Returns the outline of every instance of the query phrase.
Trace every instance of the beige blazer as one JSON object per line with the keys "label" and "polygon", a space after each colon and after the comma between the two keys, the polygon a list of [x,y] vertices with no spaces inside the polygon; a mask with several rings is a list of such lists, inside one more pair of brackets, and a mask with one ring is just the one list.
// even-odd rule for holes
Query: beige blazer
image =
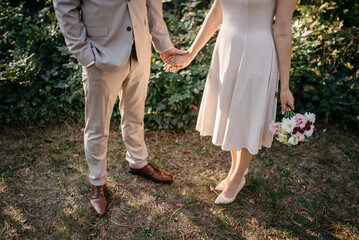
{"label": "beige blazer", "polygon": [[143,65],[146,61],[150,61],[151,55],[151,37],[156,50],[162,52],[172,47],[167,28],[163,18],[161,0],[54,0],[53,2],[56,15],[67,46],[83,66],[87,66],[94,61],[97,67],[106,71],[110,71],[120,66],[129,59],[133,43],[135,41],[136,52],[139,64]]}

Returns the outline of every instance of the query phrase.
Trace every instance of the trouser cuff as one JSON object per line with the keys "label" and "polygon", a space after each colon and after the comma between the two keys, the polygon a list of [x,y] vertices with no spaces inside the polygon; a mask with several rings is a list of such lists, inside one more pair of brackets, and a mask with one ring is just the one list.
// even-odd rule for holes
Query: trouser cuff
{"label": "trouser cuff", "polygon": [[90,176],[89,180],[90,178],[90,183],[95,186],[101,186],[106,184],[106,178],[102,179],[92,179]]}
{"label": "trouser cuff", "polygon": [[129,163],[130,168],[137,169],[139,169],[145,167],[148,163],[149,162],[145,159],[137,159],[133,157],[127,152],[126,155],[126,159]]}

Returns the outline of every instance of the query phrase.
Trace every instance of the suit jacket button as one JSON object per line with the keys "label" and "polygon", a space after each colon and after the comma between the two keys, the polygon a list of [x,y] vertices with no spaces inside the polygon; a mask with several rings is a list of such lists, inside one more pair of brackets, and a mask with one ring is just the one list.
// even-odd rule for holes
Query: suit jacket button
{"label": "suit jacket button", "polygon": [[131,31],[133,29],[131,27],[127,27],[127,31]]}

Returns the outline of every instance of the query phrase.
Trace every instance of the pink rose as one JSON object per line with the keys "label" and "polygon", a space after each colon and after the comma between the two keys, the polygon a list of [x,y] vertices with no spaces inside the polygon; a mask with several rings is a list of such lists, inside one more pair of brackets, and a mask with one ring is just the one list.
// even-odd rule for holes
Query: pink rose
{"label": "pink rose", "polygon": [[273,134],[277,134],[280,130],[281,126],[280,123],[276,123],[273,121],[269,124],[269,128],[270,130]]}
{"label": "pink rose", "polygon": [[300,142],[304,142],[305,140],[305,135],[304,134],[300,134],[298,137],[298,141]]}
{"label": "pink rose", "polygon": [[303,115],[298,113],[295,116],[296,122],[296,126],[300,127],[301,128],[305,128],[307,122],[307,118]]}

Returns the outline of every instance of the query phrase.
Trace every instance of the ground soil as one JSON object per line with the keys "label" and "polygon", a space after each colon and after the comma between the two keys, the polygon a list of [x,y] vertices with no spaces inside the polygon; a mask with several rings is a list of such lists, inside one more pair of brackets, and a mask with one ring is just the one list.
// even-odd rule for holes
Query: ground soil
{"label": "ground soil", "polygon": [[89,206],[89,172],[83,151],[83,130],[81,124],[65,123],[53,126],[2,127],[0,135],[0,173],[0,239],[216,239],[359,239],[359,137],[355,129],[345,131],[338,125],[318,124],[318,131],[311,142],[293,149],[274,141],[271,149],[264,148],[253,158],[246,184],[232,205],[218,206],[213,203],[219,193],[213,189],[225,177],[230,165],[230,154],[213,145],[209,137],[201,137],[193,129],[186,132],[146,130],[146,141],[148,146],[150,163],[174,175],[175,181],[170,185],[157,184],[140,177],[131,175],[125,157],[125,150],[118,125],[113,124],[110,133],[108,157],[108,168],[109,210],[105,217],[97,217]]}

